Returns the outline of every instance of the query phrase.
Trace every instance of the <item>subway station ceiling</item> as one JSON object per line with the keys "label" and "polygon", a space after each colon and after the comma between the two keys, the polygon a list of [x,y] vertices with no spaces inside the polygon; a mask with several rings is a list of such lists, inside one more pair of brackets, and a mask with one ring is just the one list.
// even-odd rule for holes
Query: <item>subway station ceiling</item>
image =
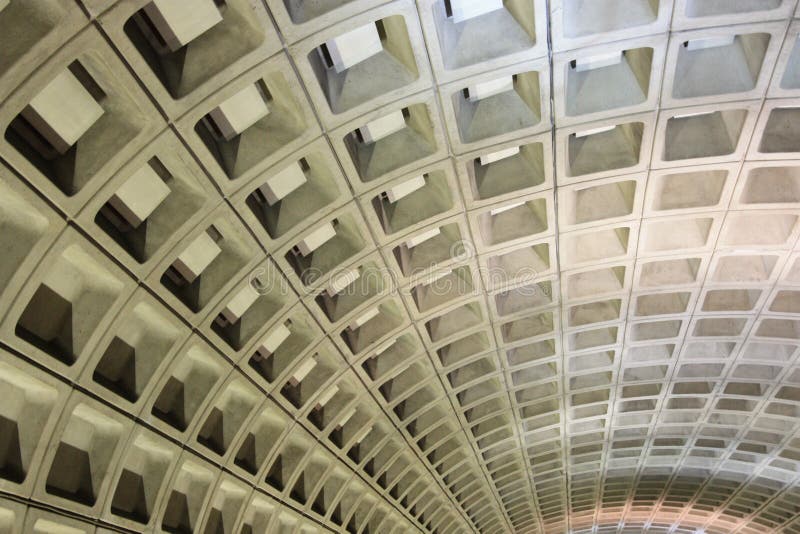
{"label": "subway station ceiling", "polygon": [[800,534],[800,7],[790,0],[0,0],[0,534],[77,534],[137,532],[224,534],[400,533],[661,534]]}

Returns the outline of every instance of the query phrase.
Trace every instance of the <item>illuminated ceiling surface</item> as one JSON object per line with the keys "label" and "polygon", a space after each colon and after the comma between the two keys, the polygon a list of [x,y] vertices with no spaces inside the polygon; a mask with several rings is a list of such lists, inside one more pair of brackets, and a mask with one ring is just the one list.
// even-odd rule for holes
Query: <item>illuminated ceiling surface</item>
{"label": "illuminated ceiling surface", "polygon": [[0,533],[53,534],[127,532],[310,533],[800,533],[800,42],[800,9],[791,0],[0,0]]}

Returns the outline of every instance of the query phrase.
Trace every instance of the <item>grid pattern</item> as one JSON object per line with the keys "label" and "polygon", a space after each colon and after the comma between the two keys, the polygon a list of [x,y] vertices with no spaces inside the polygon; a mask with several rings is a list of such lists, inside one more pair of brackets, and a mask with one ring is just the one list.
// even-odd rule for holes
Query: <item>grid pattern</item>
{"label": "grid pattern", "polygon": [[103,532],[305,533],[800,533],[800,251],[800,8],[795,0],[393,0],[0,0],[0,509],[0,532],[56,534]]}

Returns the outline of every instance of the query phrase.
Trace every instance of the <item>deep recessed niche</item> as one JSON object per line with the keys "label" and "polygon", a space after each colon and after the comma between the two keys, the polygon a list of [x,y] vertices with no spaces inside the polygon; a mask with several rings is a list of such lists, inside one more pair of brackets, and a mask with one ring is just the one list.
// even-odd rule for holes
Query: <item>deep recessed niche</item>
{"label": "deep recessed niche", "polygon": [[622,169],[635,166],[639,163],[644,131],[644,124],[640,122],[634,122],[605,127],[595,130],[573,133],[567,137],[568,167],[568,176],[573,177]]}
{"label": "deep recessed niche", "polygon": [[[367,24],[353,30],[344,36],[339,36],[308,52],[307,59],[332,112],[336,114],[343,113],[398,88],[412,84],[420,75],[405,20],[402,15],[393,15]],[[365,59],[360,55],[350,61],[350,41],[355,35],[359,31],[360,49],[375,52]],[[331,54],[331,47],[335,47],[338,54]],[[336,41],[340,38],[347,41]]]}
{"label": "deep recessed niche", "polygon": [[373,135],[365,136],[363,130],[371,128],[368,124],[353,131],[344,136],[344,145],[362,182],[367,183],[434,154],[438,148],[434,130],[434,119],[427,105],[421,102],[402,109],[403,124],[396,130],[381,136]]}
{"label": "deep recessed niche", "polygon": [[[465,88],[454,93],[451,98],[461,141],[465,143],[473,143],[532,127],[540,123],[542,119],[541,102],[540,75],[536,70],[507,76],[508,84],[505,90],[486,96],[481,96],[478,92],[479,84],[474,88]],[[496,83],[503,80],[489,80],[486,84]]]}
{"label": "deep recessed niche", "polygon": [[593,68],[579,68],[575,59],[566,65],[566,115],[570,117],[620,110],[646,102],[650,93],[651,69],[653,61],[654,49],[650,47],[620,50],[620,61],[615,64]]}
{"label": "deep recessed niche", "polygon": [[445,70],[456,70],[524,51],[531,48],[544,37],[536,34],[535,18],[545,15],[542,13],[534,13],[533,2],[522,0],[505,0],[501,9],[496,9],[462,20],[454,15],[450,7],[450,3],[444,0],[438,0],[433,3],[432,11]]}
{"label": "deep recessed niche", "polygon": [[583,0],[563,0],[563,23],[565,37],[574,38],[604,33],[623,31],[650,24],[658,19],[659,5],[663,0],[597,0],[590,2]]}
{"label": "deep recessed niche", "polygon": [[728,109],[694,115],[674,116],[667,121],[663,157],[664,161],[674,161],[697,158],[717,157],[731,155],[736,151],[748,112],[742,109]]}
{"label": "deep recessed niche", "polygon": [[712,37],[684,42],[679,45],[672,91],[672,96],[678,99],[726,95],[745,92],[753,90],[758,82],[762,66],[771,38],[770,33],[734,34],[729,37]]}
{"label": "deep recessed niche", "polygon": [[221,72],[262,45],[266,37],[264,30],[253,18],[253,9],[246,0],[226,0],[212,3],[210,8],[197,11],[197,4],[192,5],[195,11],[191,29],[182,28],[177,32],[170,27],[180,27],[179,18],[187,18],[191,15],[185,12],[181,14],[172,12],[166,16],[150,5],[138,11],[124,23],[124,31],[155,76],[175,100],[183,98]]}
{"label": "deep recessed niche", "polygon": [[776,107],[770,111],[769,117],[765,126],[759,146],[758,151],[761,153],[791,153],[800,152],[800,108],[780,107]]}
{"label": "deep recessed niche", "polygon": [[476,200],[483,201],[525,189],[543,185],[546,179],[546,174],[544,160],[544,143],[531,143],[520,146],[509,155],[504,154],[502,158],[498,159],[481,156],[467,162],[466,166],[472,192]]}

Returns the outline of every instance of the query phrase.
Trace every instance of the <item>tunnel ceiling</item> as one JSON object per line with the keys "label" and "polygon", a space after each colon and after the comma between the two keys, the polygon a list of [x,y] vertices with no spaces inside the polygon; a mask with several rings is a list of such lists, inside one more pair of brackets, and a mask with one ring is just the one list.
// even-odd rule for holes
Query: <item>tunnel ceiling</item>
{"label": "tunnel ceiling", "polygon": [[800,8],[791,0],[0,0],[0,534],[147,532],[230,534],[298,533],[800,534],[800,252]]}

